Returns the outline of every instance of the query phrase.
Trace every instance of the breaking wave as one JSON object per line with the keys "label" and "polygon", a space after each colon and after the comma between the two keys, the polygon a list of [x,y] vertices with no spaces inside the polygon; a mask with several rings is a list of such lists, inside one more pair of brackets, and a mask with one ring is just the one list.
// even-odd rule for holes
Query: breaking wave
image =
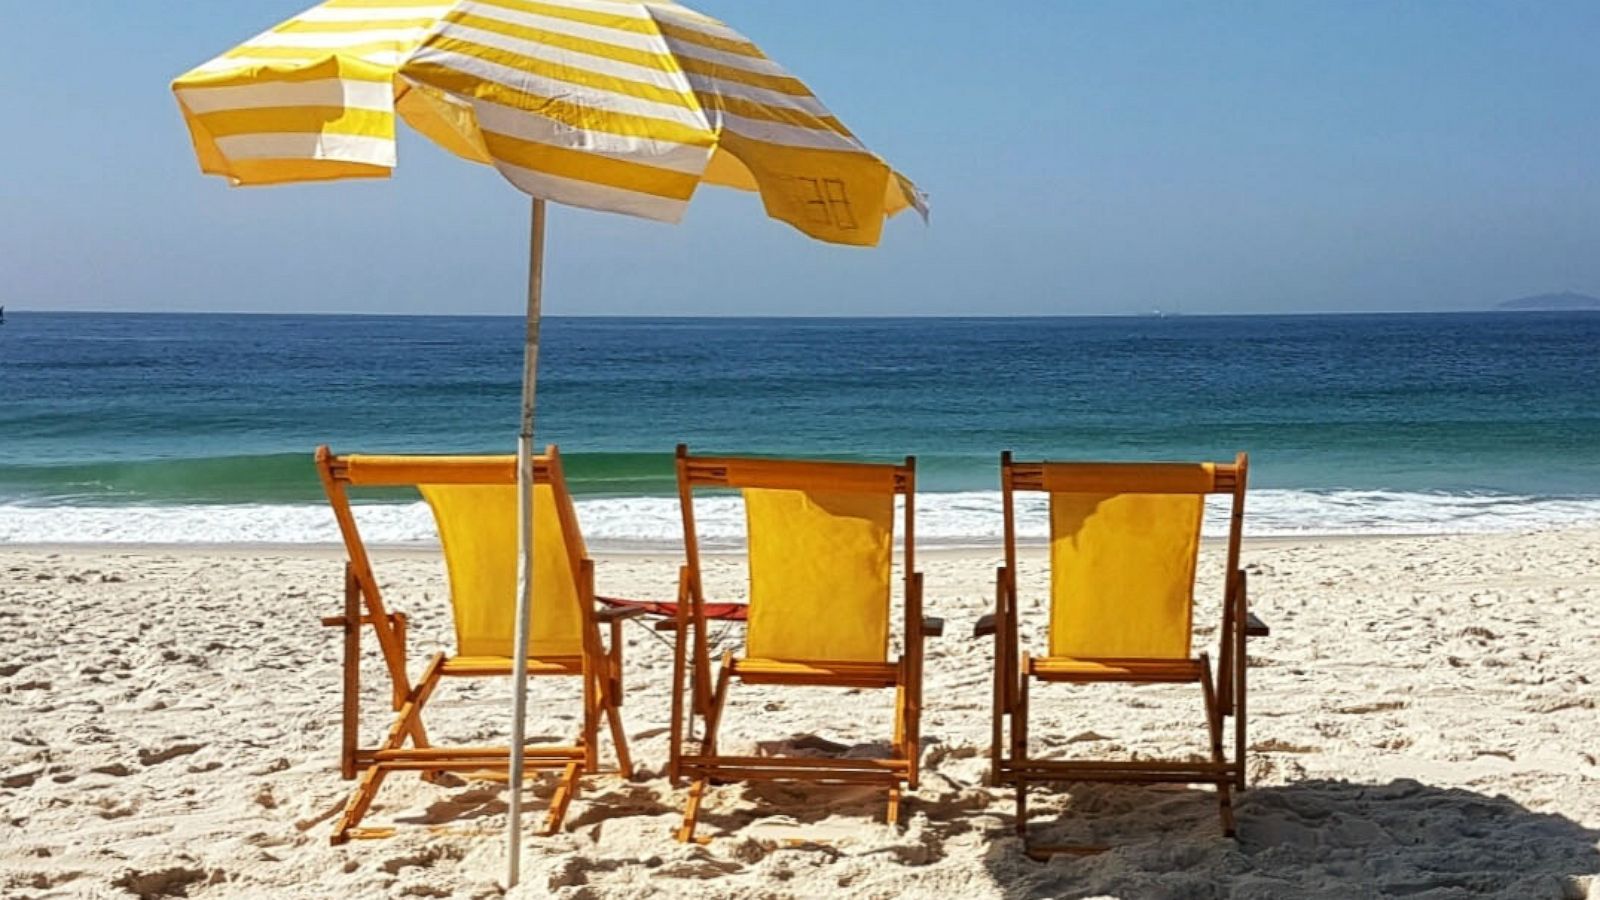
{"label": "breaking wave", "polygon": [[[1484,493],[1465,494],[1338,490],[1316,491],[1261,489],[1249,493],[1246,533],[1254,537],[1340,535],[1462,534],[1543,530],[1600,522],[1600,496],[1540,497]],[[335,544],[339,537],[331,514],[324,505],[306,503],[179,505],[52,505],[0,503],[0,544]],[[681,543],[681,521],[676,497],[645,496],[578,499],[579,518],[590,546],[602,550],[675,550]],[[995,545],[1002,534],[999,492],[919,493],[917,531],[920,544],[956,547]],[[435,542],[433,522],[425,503],[372,503],[356,507],[365,540],[379,544],[423,544]],[[744,525],[743,507],[735,496],[697,499],[696,516],[703,540],[711,547],[733,547],[741,538]],[[1027,539],[1044,539],[1049,531],[1044,496],[1019,496],[1019,532]],[[1220,499],[1208,509],[1206,533],[1219,536],[1226,526]]]}

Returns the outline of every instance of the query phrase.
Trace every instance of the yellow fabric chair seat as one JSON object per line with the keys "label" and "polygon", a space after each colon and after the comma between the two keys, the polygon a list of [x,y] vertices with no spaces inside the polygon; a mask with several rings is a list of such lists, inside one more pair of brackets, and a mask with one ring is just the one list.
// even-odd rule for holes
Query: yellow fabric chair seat
{"label": "yellow fabric chair seat", "polygon": [[1197,659],[1153,659],[1045,657],[1031,659],[1027,674],[1044,681],[1083,682],[1115,681],[1120,682],[1141,682],[1185,683],[1201,681],[1204,662]]}
{"label": "yellow fabric chair seat", "polygon": [[900,680],[901,667],[898,662],[817,661],[807,660],[803,661],[763,658],[733,659],[731,674],[748,683],[757,684],[780,684],[838,686],[874,688],[895,686]]}

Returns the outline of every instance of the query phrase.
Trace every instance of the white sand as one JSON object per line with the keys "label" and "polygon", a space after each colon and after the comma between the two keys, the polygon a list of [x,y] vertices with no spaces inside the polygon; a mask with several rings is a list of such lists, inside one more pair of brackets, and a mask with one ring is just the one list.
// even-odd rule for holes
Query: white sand
{"label": "white sand", "polygon": [[[929,611],[950,619],[949,634],[930,645],[924,784],[900,832],[883,825],[880,798],[837,789],[725,786],[709,795],[702,848],[673,843],[683,796],[658,775],[666,755],[668,651],[643,629],[629,626],[626,721],[639,771],[637,780],[591,779],[558,838],[527,837],[523,897],[1092,897],[1600,897],[1600,530],[1534,535],[1269,543],[1248,548],[1256,607],[1275,635],[1252,644],[1252,790],[1239,801],[1239,839],[1221,838],[1210,791],[1093,787],[1034,793],[1034,827],[1042,841],[1115,844],[1102,856],[1036,864],[1018,853],[1009,792],[984,789],[991,643],[968,638],[973,620],[991,606],[994,553],[925,553]],[[408,774],[391,777],[366,824],[399,824],[398,837],[329,847],[330,824],[351,786],[337,777],[339,638],[315,620],[339,612],[340,558],[329,551],[0,550],[0,897],[286,897],[495,896],[503,867],[504,789],[487,781],[431,786]],[[1197,688],[1052,687],[1035,691],[1037,746],[1064,753],[1191,754],[1204,749]],[[888,738],[890,695],[736,687],[724,732],[729,750],[812,733],[846,745]],[[383,554],[377,566],[393,607],[413,615],[413,669],[450,634],[440,564],[428,554]],[[429,708],[436,740],[484,742],[505,728],[507,682],[448,683]],[[602,593],[671,597],[675,560],[620,557],[598,563]],[[578,710],[541,683],[530,735],[569,735]],[[368,640],[368,743],[386,723],[376,651]],[[1216,573],[1205,579],[1198,640],[1214,641]],[[1043,576],[1035,555],[1024,569],[1025,602],[1038,603]],[[536,829],[550,785],[530,788],[529,830]]]}

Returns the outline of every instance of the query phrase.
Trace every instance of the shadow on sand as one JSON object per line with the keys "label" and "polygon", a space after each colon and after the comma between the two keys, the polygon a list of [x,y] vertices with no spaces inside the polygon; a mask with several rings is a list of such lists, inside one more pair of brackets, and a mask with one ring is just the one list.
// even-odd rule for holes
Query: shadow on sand
{"label": "shadow on sand", "polygon": [[[1027,859],[1015,837],[996,839],[984,861],[1006,897],[1217,898],[1221,899],[1402,897],[1425,900],[1488,897],[1561,900],[1600,896],[1600,832],[1558,815],[1531,811],[1508,799],[1400,779],[1380,785],[1317,780],[1251,789],[1238,800],[1238,839],[1221,837],[1213,792],[1190,789],[1163,790],[1105,785],[1072,785],[1070,807],[1052,812],[1040,803],[1030,817],[1032,840],[1042,844],[1102,844],[1114,849],[1093,857],[1059,856],[1044,864]],[[1052,792],[1040,790],[1034,796],[1044,801]]]}

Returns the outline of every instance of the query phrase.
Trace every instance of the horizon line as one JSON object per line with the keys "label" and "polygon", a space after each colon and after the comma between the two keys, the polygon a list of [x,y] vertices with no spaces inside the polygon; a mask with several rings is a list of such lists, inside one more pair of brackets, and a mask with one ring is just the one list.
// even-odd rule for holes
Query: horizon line
{"label": "horizon line", "polygon": [[[1450,309],[1324,310],[1300,310],[1233,312],[1073,313],[1001,314],[876,314],[834,315],[782,314],[745,314],[737,315],[694,313],[660,314],[623,313],[543,314],[542,319],[693,320],[805,320],[828,321],[851,320],[1026,320],[1049,319],[1158,319],[1333,316],[1464,315],[1486,313],[1596,313],[1597,309],[1504,309],[1491,306]],[[368,318],[523,319],[523,315],[515,313],[484,313],[329,311],[193,310],[46,309],[12,308],[14,314],[45,315],[212,316]]]}

